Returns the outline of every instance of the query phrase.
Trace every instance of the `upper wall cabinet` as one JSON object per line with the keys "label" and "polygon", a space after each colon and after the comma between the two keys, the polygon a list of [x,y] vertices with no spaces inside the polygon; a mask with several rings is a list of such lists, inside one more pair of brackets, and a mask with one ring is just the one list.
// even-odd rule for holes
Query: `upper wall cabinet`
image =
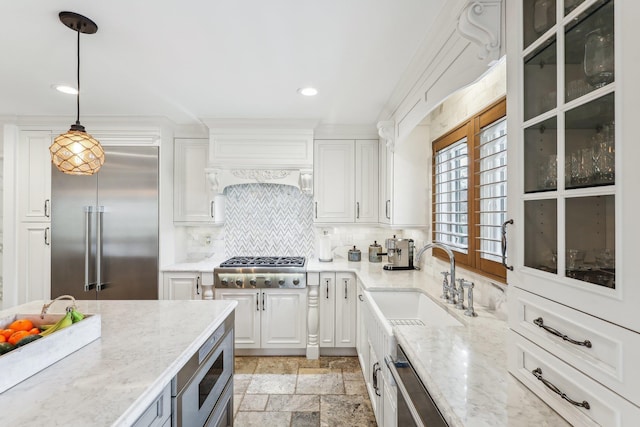
{"label": "upper wall cabinet", "polygon": [[22,131],[20,135],[18,150],[18,188],[20,212],[20,220],[24,222],[49,222],[51,210],[51,159],[49,150],[52,140],[52,135],[50,131]]}
{"label": "upper wall cabinet", "polygon": [[376,223],[378,219],[378,140],[316,140],[314,147],[314,222],[319,223]]}
{"label": "upper wall cabinet", "polygon": [[224,196],[211,193],[211,184],[205,172],[208,163],[209,143],[207,139],[175,139],[174,156],[174,223],[185,225],[222,224],[224,220]]}
{"label": "upper wall cabinet", "polygon": [[430,197],[429,184],[429,177],[431,173],[430,160],[430,145],[428,126],[417,126],[406,139],[399,144],[386,144],[387,140],[382,139],[379,148],[379,223],[386,224],[396,227],[428,227],[430,220],[428,213]]}

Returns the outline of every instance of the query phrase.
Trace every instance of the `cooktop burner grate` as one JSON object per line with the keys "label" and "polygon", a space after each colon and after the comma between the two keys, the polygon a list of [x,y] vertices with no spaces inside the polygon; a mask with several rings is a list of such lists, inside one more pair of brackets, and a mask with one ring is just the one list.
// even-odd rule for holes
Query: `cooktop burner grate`
{"label": "cooktop burner grate", "polygon": [[305,257],[268,257],[264,256],[252,257],[247,257],[243,256],[241,257],[233,257],[221,263],[219,267],[296,267],[300,268],[305,266]]}

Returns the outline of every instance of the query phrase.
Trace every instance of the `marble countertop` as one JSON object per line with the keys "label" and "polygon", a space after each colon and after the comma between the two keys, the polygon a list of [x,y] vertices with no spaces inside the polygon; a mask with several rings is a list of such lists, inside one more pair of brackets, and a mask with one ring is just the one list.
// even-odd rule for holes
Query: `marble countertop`
{"label": "marble countertop", "polygon": [[218,266],[221,262],[225,261],[228,257],[217,255],[205,259],[194,261],[187,260],[164,266],[159,270],[163,272],[189,272],[193,271],[200,272],[213,272],[214,267]]}
{"label": "marble countertop", "polygon": [[[237,304],[233,301],[197,301],[77,301],[78,309],[84,313],[101,313],[102,333],[100,338],[8,390],[0,394],[0,424],[10,426],[61,426],[65,425],[92,426],[130,426],[153,401],[189,359],[232,311]],[[44,301],[35,301],[0,312],[0,316],[18,313],[39,313]],[[49,313],[62,313],[70,301],[58,301],[49,309]],[[0,359],[0,369],[19,369],[19,366],[3,367]]]}
{"label": "marble countertop", "polygon": [[400,289],[419,288],[457,319],[464,325],[459,327],[417,326],[393,326],[394,334],[446,419],[450,426],[519,426],[529,425],[562,427],[570,425],[559,415],[507,371],[507,355],[506,344],[508,324],[483,307],[476,304],[477,317],[471,318],[463,315],[463,311],[443,302],[439,297],[442,291],[441,284],[422,271],[385,271],[380,263],[358,262],[348,262],[342,258],[328,263],[309,260],[307,267],[308,272],[335,271],[348,271],[356,273],[365,289],[380,288],[393,288]]}

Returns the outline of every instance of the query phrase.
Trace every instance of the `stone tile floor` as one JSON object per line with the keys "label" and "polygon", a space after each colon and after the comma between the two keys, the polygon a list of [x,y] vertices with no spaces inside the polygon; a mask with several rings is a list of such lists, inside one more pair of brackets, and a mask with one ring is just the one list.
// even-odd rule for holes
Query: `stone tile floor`
{"label": "stone tile floor", "polygon": [[268,357],[236,356],[235,361],[234,388],[234,418],[235,426],[286,427],[377,426],[357,357],[321,357],[317,360],[310,360],[303,357]]}

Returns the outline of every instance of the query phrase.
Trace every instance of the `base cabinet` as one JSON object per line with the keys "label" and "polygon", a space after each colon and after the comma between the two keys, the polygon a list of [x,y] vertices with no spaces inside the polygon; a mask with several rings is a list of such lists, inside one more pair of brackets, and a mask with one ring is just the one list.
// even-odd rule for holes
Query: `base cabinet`
{"label": "base cabinet", "polygon": [[202,275],[198,272],[165,272],[163,275],[163,291],[164,299],[173,300],[185,300],[202,299]]}
{"label": "base cabinet", "polygon": [[355,275],[351,273],[336,273],[322,272],[320,276],[319,303],[320,314],[319,335],[320,347],[356,347],[356,298],[357,288]]}
{"label": "base cabinet", "polygon": [[307,289],[215,289],[215,299],[234,300],[238,302],[235,319],[235,347],[242,349],[259,349],[305,348],[307,335],[306,302]]}
{"label": "base cabinet", "polygon": [[51,300],[51,279],[50,272],[51,258],[50,223],[32,223],[24,222],[20,224],[19,234],[20,238],[19,275],[19,279],[18,288],[19,292],[18,301],[24,303],[34,300]]}
{"label": "base cabinet", "polygon": [[168,384],[154,401],[134,423],[131,427],[163,427],[170,424],[171,420],[171,384]]}

